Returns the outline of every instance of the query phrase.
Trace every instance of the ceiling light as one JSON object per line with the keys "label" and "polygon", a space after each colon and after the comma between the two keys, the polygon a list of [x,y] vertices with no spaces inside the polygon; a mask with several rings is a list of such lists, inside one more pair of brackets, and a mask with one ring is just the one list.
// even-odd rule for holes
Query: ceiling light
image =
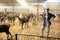
{"label": "ceiling light", "polygon": [[28,6],[27,2],[24,0],[17,0],[18,3],[22,5],[20,6]]}

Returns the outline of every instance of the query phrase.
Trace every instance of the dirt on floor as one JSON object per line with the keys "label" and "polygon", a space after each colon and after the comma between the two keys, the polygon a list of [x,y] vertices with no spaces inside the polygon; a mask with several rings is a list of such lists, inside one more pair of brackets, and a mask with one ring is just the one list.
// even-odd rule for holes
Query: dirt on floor
{"label": "dirt on floor", "polygon": [[[9,31],[10,31],[12,35],[17,34],[24,34],[37,35],[41,35],[41,30],[43,22],[43,20],[41,19],[37,20],[34,21],[32,20],[29,21],[28,26],[27,28],[25,24],[23,27],[23,31],[21,28],[22,27],[20,22],[20,26],[19,24],[19,21],[17,19],[14,24],[16,25],[13,25],[13,23],[9,23],[11,24]],[[60,37],[60,17],[59,19],[55,19],[51,21],[52,24],[50,28],[49,36],[54,37]],[[7,37],[8,36],[4,33],[0,33],[0,39],[3,39]],[[47,27],[44,31],[44,35],[46,36],[46,35],[47,31],[46,33],[47,29]]]}

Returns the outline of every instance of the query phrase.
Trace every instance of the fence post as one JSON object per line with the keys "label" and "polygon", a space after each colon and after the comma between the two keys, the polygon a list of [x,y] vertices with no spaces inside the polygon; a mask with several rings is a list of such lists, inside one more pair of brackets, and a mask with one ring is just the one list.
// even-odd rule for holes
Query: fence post
{"label": "fence post", "polygon": [[16,35],[16,40],[17,40],[17,33]]}

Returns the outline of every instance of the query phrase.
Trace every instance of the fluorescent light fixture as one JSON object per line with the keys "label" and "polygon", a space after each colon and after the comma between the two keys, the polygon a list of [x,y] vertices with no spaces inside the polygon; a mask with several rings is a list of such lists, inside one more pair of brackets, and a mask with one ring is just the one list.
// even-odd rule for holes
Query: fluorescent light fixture
{"label": "fluorescent light fixture", "polygon": [[37,3],[29,3],[29,6],[37,5]]}
{"label": "fluorescent light fixture", "polygon": [[27,2],[24,0],[17,0],[17,2],[21,4],[23,6],[28,6]]}
{"label": "fluorescent light fixture", "polygon": [[47,2],[60,2],[60,0],[47,0]]}

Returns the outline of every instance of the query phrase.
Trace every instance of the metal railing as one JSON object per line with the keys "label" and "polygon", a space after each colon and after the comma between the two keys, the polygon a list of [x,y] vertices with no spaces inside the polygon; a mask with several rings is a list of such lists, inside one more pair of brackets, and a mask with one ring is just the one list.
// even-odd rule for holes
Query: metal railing
{"label": "metal railing", "polygon": [[[17,40],[46,40],[46,36],[41,37],[43,36],[32,35],[22,34],[17,34],[15,35],[16,39]],[[60,38],[52,37],[48,37],[47,40],[60,40]]]}
{"label": "metal railing", "polygon": [[[43,36],[32,35],[22,34],[16,34],[12,36],[12,39],[8,39],[9,40],[60,40],[60,38],[52,37],[48,37],[48,38],[45,36],[41,37]],[[0,38],[0,40],[8,40],[6,39],[4,39]],[[46,39],[46,38],[47,38],[48,39]]]}

